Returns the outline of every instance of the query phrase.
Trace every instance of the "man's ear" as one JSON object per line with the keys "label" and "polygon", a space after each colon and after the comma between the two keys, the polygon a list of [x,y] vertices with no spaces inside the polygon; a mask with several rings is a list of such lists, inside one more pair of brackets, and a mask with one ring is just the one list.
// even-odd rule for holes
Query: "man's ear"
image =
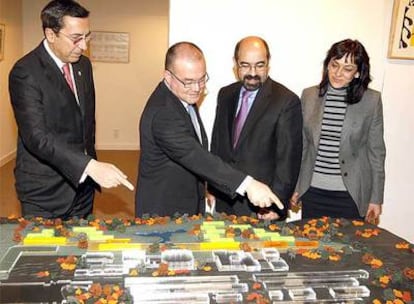
{"label": "man's ear", "polygon": [[170,86],[172,76],[170,72],[168,70],[164,70],[163,77],[164,75],[164,79],[169,86]]}
{"label": "man's ear", "polygon": [[56,37],[56,32],[55,34],[51,28],[46,28],[44,31],[45,36],[48,42],[53,43],[55,41]]}

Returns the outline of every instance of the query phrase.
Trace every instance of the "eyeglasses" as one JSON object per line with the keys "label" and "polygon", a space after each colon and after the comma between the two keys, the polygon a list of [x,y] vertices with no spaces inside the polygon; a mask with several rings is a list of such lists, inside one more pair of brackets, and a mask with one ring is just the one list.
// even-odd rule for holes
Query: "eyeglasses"
{"label": "eyeglasses", "polygon": [[249,71],[252,69],[254,69],[256,71],[262,71],[267,68],[268,64],[264,62],[260,62],[252,65],[252,64],[244,62],[240,63],[238,63],[238,68],[241,70],[245,71]]}
{"label": "eyeglasses", "polygon": [[201,78],[198,80],[192,80],[184,81],[177,77],[174,73],[169,70],[168,71],[169,73],[187,89],[192,87],[195,85],[197,85],[201,87],[205,86],[207,81],[209,80],[209,77],[207,73]]}
{"label": "eyeglasses", "polygon": [[81,35],[79,34],[68,35],[61,31],[59,33],[61,34],[70,40],[71,40],[74,45],[78,45],[84,40],[86,44],[87,43],[91,40],[92,36],[91,37],[92,32],[90,32],[86,34]]}

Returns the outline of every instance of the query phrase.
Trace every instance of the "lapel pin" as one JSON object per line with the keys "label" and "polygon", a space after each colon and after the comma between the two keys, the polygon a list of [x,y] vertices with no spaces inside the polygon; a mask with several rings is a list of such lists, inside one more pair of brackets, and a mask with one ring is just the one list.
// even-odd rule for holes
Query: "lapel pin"
{"label": "lapel pin", "polygon": [[78,71],[78,76],[81,76],[82,75],[81,71]]}

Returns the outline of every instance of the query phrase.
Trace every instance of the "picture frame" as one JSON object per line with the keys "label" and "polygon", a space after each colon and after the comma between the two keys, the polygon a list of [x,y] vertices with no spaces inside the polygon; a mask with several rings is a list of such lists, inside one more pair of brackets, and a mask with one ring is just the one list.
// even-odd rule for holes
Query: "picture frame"
{"label": "picture frame", "polygon": [[389,43],[388,52],[388,58],[393,59],[414,59],[414,0],[394,0]]}
{"label": "picture frame", "polygon": [[0,60],[1,62],[4,58],[4,54],[5,40],[5,24],[1,24],[0,22]]}
{"label": "picture frame", "polygon": [[92,38],[89,44],[89,57],[91,61],[95,61],[115,63],[129,63],[129,33],[125,32],[116,32],[96,31],[92,31]]}

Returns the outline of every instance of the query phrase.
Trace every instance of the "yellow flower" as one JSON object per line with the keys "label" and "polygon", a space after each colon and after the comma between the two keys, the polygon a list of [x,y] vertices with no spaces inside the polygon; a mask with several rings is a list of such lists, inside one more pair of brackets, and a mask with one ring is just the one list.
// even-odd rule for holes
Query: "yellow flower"
{"label": "yellow flower", "polygon": [[393,289],[393,292],[394,296],[395,296],[399,298],[401,298],[403,295],[401,291],[396,289]]}
{"label": "yellow flower", "polygon": [[390,281],[390,276],[386,275],[382,276],[379,278],[380,283],[387,285]]}

